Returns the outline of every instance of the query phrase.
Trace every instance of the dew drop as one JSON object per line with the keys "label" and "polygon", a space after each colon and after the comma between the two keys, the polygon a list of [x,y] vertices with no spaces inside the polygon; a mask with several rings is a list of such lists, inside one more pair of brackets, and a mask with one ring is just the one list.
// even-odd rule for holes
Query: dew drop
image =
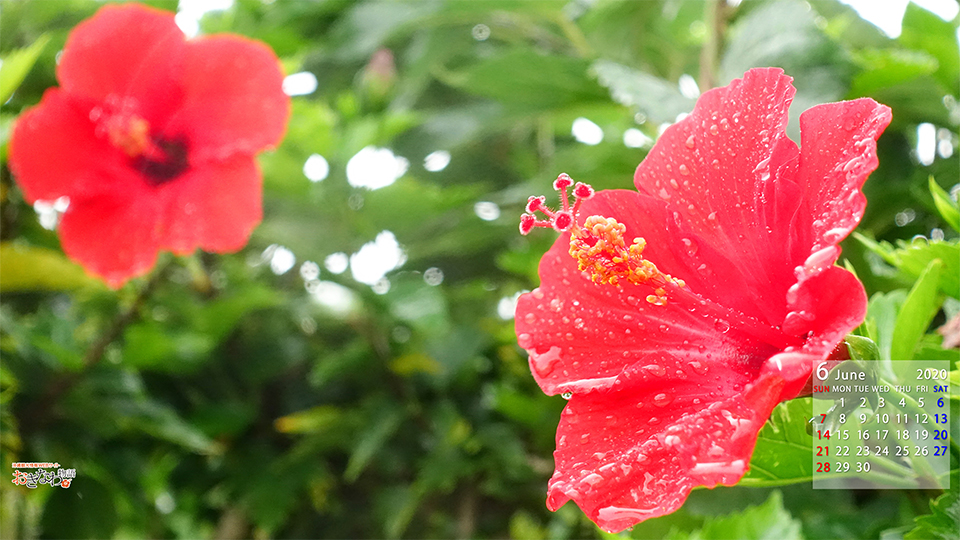
{"label": "dew drop", "polygon": [[532,313],[527,313],[524,317],[524,321],[528,324],[533,324],[536,320],[536,316]]}
{"label": "dew drop", "polygon": [[[675,189],[679,189],[679,184],[676,179],[670,179],[670,185]],[[685,166],[680,166],[683,167]]]}
{"label": "dew drop", "polygon": [[671,403],[673,398],[669,394],[661,393],[654,396],[653,401],[656,406],[660,407],[664,407]]}
{"label": "dew drop", "polygon": [[730,324],[726,320],[718,319],[715,324],[715,328],[721,333],[727,333],[730,328]]}
{"label": "dew drop", "polygon": [[681,175],[682,175],[686,176],[690,174],[689,168],[684,164],[681,164],[678,169]]}
{"label": "dew drop", "polygon": [[687,238],[683,238],[682,241],[685,247],[687,254],[692,257],[697,253],[698,249],[698,244],[694,240]]}
{"label": "dew drop", "polygon": [[652,425],[656,425],[660,423],[660,419],[656,417],[651,417],[648,421],[649,424]]}
{"label": "dew drop", "polygon": [[687,148],[691,149],[695,148],[695,139],[694,135],[691,135],[686,139],[685,144]]}
{"label": "dew drop", "polygon": [[532,336],[527,333],[522,333],[518,335],[518,345],[522,348],[528,348],[532,346]]}
{"label": "dew drop", "polygon": [[643,367],[642,369],[647,372],[651,374],[656,376],[661,377],[665,375],[666,371],[664,367],[657,364],[651,364]]}
{"label": "dew drop", "polygon": [[715,170],[719,170],[720,166],[719,160],[715,159],[713,160],[712,160],[711,164]]}
{"label": "dew drop", "polygon": [[661,188],[658,193],[659,196],[664,200],[670,200],[671,197],[669,193],[663,188]]}
{"label": "dew drop", "polygon": [[715,210],[708,215],[708,220],[713,221],[717,221],[717,216]]}
{"label": "dew drop", "polygon": [[724,130],[728,130],[730,126],[729,121],[725,118],[724,118],[720,120],[720,125]]}
{"label": "dew drop", "polygon": [[659,330],[664,333],[668,332],[670,327],[665,324],[661,324],[659,327]]}
{"label": "dew drop", "polygon": [[576,338],[575,337],[572,333],[567,332],[565,335],[566,340],[571,341],[572,341]]}
{"label": "dew drop", "polygon": [[590,438],[590,434],[588,433],[584,433],[583,435],[582,433],[580,440],[581,444],[586,444],[588,443]]}
{"label": "dew drop", "polygon": [[561,397],[566,400],[568,400],[572,398],[573,394],[572,392],[565,392],[561,394]]}
{"label": "dew drop", "polygon": [[709,126],[709,131],[711,135],[718,135],[719,131],[719,127],[715,124],[711,124],[710,128]]}
{"label": "dew drop", "polygon": [[698,361],[691,361],[689,364],[691,368],[695,372],[699,375],[703,375],[707,373],[708,367],[704,364]]}
{"label": "dew drop", "polygon": [[627,303],[631,305],[635,306],[639,303],[639,299],[636,297],[632,296],[628,296],[626,299]]}

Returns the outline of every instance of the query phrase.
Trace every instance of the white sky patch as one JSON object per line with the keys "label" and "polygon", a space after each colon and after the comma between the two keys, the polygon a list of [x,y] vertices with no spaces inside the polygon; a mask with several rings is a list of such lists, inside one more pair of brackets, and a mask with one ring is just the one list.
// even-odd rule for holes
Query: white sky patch
{"label": "white sky patch", "polygon": [[451,159],[451,155],[448,151],[442,150],[438,150],[431,153],[425,157],[423,166],[427,171],[434,172],[439,172],[446,168],[449,164]]}
{"label": "white sky patch", "polygon": [[944,128],[940,128],[937,133],[938,142],[937,145],[938,154],[944,159],[950,158],[953,154],[953,133],[948,129]]}
{"label": "white sky patch", "polygon": [[436,267],[431,267],[424,271],[423,278],[426,284],[432,286],[436,286],[440,285],[443,281],[444,277],[444,273],[440,268]]}
{"label": "white sky patch", "polygon": [[624,145],[629,148],[640,148],[646,146],[652,145],[653,140],[645,135],[642,131],[636,128],[629,128],[624,132],[623,139]]}
{"label": "white sky patch", "polygon": [[917,128],[917,144],[916,148],[917,158],[921,165],[928,166],[933,164],[937,148],[936,135],[936,129],[934,125],[930,123],[920,123]]}
{"label": "white sky patch", "polygon": [[322,155],[316,154],[311,154],[304,163],[303,170],[304,175],[312,182],[319,182],[325,179],[329,174],[330,168],[328,162]]}
{"label": "white sky patch", "polygon": [[498,303],[497,308],[497,312],[499,317],[504,320],[513,320],[518,300],[521,294],[529,291],[521,291],[509,297],[502,297]]}
{"label": "white sky patch", "polygon": [[501,213],[500,207],[496,203],[488,201],[479,201],[474,206],[474,212],[479,218],[485,221],[493,221],[499,218]]}
{"label": "white sky patch", "polygon": [[370,285],[374,285],[383,278],[389,272],[401,266],[405,261],[406,257],[395,236],[391,231],[385,230],[378,234],[374,242],[365,243],[359,251],[350,256],[350,267],[353,277],[356,281]]}
{"label": "white sky patch", "polygon": [[325,258],[324,263],[325,268],[332,273],[339,275],[346,271],[349,265],[349,258],[347,254],[342,252],[338,252],[330,255]]}
{"label": "white sky patch", "polygon": [[282,83],[282,88],[285,94],[292,96],[308,95],[314,92],[318,87],[318,81],[315,75],[310,72],[305,71],[292,74],[285,77]]}
{"label": "white sky patch", "polygon": [[700,96],[701,91],[695,79],[690,74],[684,74],[679,77],[678,85],[680,93],[685,97],[689,99],[695,99]]}
{"label": "white sky patch", "polygon": [[358,300],[354,292],[347,288],[334,282],[326,281],[313,281],[306,284],[307,289],[314,301],[326,308],[335,314],[341,316],[345,316],[356,310],[359,304]]}
{"label": "white sky patch", "polygon": [[599,144],[603,140],[604,134],[602,128],[595,123],[588,119],[583,117],[576,118],[572,125],[571,132],[575,139],[580,142],[591,146]]}
{"label": "white sky patch", "polygon": [[187,37],[194,37],[198,35],[199,31],[199,21],[207,12],[227,10],[233,7],[235,0],[180,0],[178,4],[178,12],[175,17],[175,22]]}
{"label": "white sky patch", "polygon": [[403,157],[397,156],[389,149],[367,146],[354,155],[348,162],[346,168],[346,173],[349,184],[354,187],[361,187],[374,190],[391,185],[406,172],[409,167],[409,161]]}
{"label": "white sky patch", "polygon": [[277,275],[282,275],[292,269],[296,262],[296,258],[293,252],[284,246],[275,244],[268,247],[264,252],[264,258],[269,257],[269,264],[272,272]]}
{"label": "white sky patch", "polygon": [[48,230],[54,230],[58,224],[61,216],[67,209],[70,201],[69,197],[63,196],[53,201],[36,200],[33,207],[38,216],[38,219],[42,227]]}
{"label": "white sky patch", "polygon": [[300,274],[302,278],[306,281],[310,281],[314,280],[319,279],[320,274],[320,270],[319,265],[312,261],[306,261],[301,265],[300,270]]}
{"label": "white sky patch", "polygon": [[[892,39],[900,36],[902,29],[902,19],[908,4],[910,0],[839,0],[856,10],[861,17],[879,28]],[[952,21],[960,11],[960,7],[956,0],[912,0],[915,4],[937,15],[945,21]]]}

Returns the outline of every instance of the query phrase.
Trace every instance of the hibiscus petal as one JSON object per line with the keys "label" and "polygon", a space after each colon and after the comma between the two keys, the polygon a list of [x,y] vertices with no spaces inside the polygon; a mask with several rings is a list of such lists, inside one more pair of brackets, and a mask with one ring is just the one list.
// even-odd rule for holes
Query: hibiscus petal
{"label": "hibiscus petal", "polygon": [[159,248],[157,222],[160,199],[152,195],[150,187],[144,185],[135,174],[130,173],[127,189],[102,190],[98,193],[71,199],[70,205],[63,216],[59,229],[62,246],[67,255],[81,264],[87,270],[102,277],[109,285],[116,288],[131,278],[146,273],[155,263]]}
{"label": "hibiscus petal", "polygon": [[[661,199],[687,230],[715,248],[715,254],[736,264],[751,295],[723,295],[724,289],[720,284],[702,293],[743,313],[762,318],[770,324],[778,324],[783,318],[783,295],[793,276],[789,273],[796,263],[784,247],[789,245],[789,225],[799,203],[799,190],[790,177],[795,169],[788,164],[797,157],[796,147],[786,136],[787,113],[795,91],[781,69],[753,69],[728,86],[705,92],[689,116],[666,130],[635,173],[635,185],[639,191]],[[704,253],[698,256],[708,267],[718,264],[716,258],[707,258]],[[679,243],[681,236],[672,240]]]}
{"label": "hibiscus petal", "polygon": [[278,60],[271,50],[261,43],[237,36],[215,36],[191,42],[183,65],[182,80],[184,99],[182,106],[161,129],[171,136],[183,135],[189,140],[192,163],[225,158],[235,153],[251,154],[278,143],[282,138],[290,111],[290,99],[282,90],[283,75]]}
{"label": "hibiscus petal", "polygon": [[853,274],[838,266],[830,266],[820,273],[802,282],[789,296],[792,311],[785,322],[784,331],[809,336],[800,349],[789,348],[769,359],[761,372],[775,374],[787,380],[780,401],[796,397],[804,386],[817,362],[824,361],[849,332],[856,328],[865,317],[867,308],[867,297],[863,286]]}
{"label": "hibiscus petal", "polygon": [[[797,215],[793,229],[803,236],[811,254],[839,243],[860,221],[867,202],[860,189],[869,174],[877,168],[876,140],[891,121],[892,116],[890,108],[867,98],[857,100],[819,105],[807,110],[800,116],[801,134],[801,152],[798,182],[804,193],[804,203]],[[840,253],[836,251],[826,263],[831,265]]]}
{"label": "hibiscus petal", "polygon": [[10,166],[28,202],[56,199],[61,196],[75,197],[78,191],[91,188],[90,184],[108,184],[112,176],[101,173],[105,170],[123,166],[124,157],[102,139],[95,137],[93,125],[87,114],[88,108],[79,104],[60,89],[53,88],[46,91],[39,105],[28,110],[20,117],[14,126],[10,142]]}
{"label": "hibiscus petal", "polygon": [[[734,485],[745,473],[760,429],[776,403],[782,381],[773,375],[762,378],[745,387],[729,383],[741,377],[717,364],[719,387],[703,398],[705,391],[698,383],[680,383],[658,394],[622,391],[598,392],[573,396],[563,413],[557,433],[556,470],[548,485],[548,507],[554,511],[572,498],[604,531],[617,532],[646,519],[667,514],[680,507],[694,486]],[[672,398],[663,406],[663,395],[668,395]]]}
{"label": "hibiscus petal", "polygon": [[95,16],[81,23],[70,33],[57,69],[58,79],[65,92],[103,102],[134,99],[136,111],[152,124],[165,117],[181,98],[177,83],[182,56],[186,47],[185,37],[175,23],[173,14],[136,4],[118,6],[108,5],[99,10]]}
{"label": "hibiscus petal", "polygon": [[237,251],[245,245],[252,231],[262,218],[262,176],[254,158],[243,154],[225,161],[217,161],[191,170],[169,186],[164,194],[166,200],[165,231],[161,240],[161,246],[179,254],[188,254],[198,247],[207,251],[223,253]]}
{"label": "hibiscus petal", "polygon": [[[540,262],[541,286],[533,292],[521,296],[518,302],[516,324],[518,343],[530,353],[531,371],[545,393],[582,392],[611,387],[627,367],[645,368],[648,373],[659,377],[700,379],[708,365],[725,358],[760,359],[755,365],[743,366],[743,371],[758,370],[761,362],[786,344],[770,342],[783,338],[781,333],[741,314],[703,300],[695,295],[702,284],[719,278],[733,291],[743,294],[735,279],[739,274],[728,264],[714,266],[715,274],[707,274],[691,269],[683,254],[673,252],[665,239],[672,233],[664,224],[668,219],[663,208],[657,201],[630,191],[611,190],[601,192],[584,203],[581,213],[615,216],[626,225],[628,238],[643,235],[649,241],[644,256],[662,268],[685,269],[679,277],[690,278],[684,290],[670,291],[666,305],[659,306],[646,302],[652,288],[625,283],[621,287],[596,284],[578,270],[576,261],[568,254],[569,233],[562,235]],[[634,383],[637,378],[627,378],[620,381]],[[713,249],[704,243],[704,251]]]}

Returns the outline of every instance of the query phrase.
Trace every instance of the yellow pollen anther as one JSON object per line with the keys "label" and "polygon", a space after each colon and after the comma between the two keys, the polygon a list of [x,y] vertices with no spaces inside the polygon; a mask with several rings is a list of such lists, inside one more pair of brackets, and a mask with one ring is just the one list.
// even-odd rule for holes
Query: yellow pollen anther
{"label": "yellow pollen anther", "polygon": [[147,153],[152,149],[153,144],[149,136],[150,125],[146,120],[136,115],[116,115],[107,121],[107,132],[111,144],[120,149],[130,157],[136,157]]}
{"label": "yellow pollen anther", "polygon": [[642,238],[635,238],[630,246],[626,245],[624,239],[626,227],[614,219],[595,215],[587,218],[582,226],[574,226],[572,230],[569,254],[578,261],[579,270],[588,273],[595,283],[620,286],[621,279],[636,285],[645,284],[655,287],[654,294],[648,295],[646,299],[649,303],[656,305],[665,305],[667,300],[665,288],[669,282],[683,288],[684,282],[660,271],[654,263],[641,257],[647,242]]}

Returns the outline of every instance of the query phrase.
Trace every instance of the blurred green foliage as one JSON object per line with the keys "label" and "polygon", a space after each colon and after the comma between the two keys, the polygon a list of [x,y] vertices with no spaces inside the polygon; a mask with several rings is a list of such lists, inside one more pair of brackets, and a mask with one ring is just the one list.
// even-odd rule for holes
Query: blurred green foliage
{"label": "blurred green foliage", "polygon": [[[724,84],[754,66],[783,66],[798,88],[789,134],[798,139],[797,114],[815,103],[869,96],[893,108],[893,123],[879,142],[880,167],[864,187],[869,203],[857,237],[844,242],[844,256],[873,299],[861,333],[878,343],[880,356],[959,359],[933,331],[958,314],[957,190],[960,58],[957,26],[910,3],[900,37],[891,39],[836,0],[724,2],[656,0],[324,2],[240,0],[199,20],[202,33],[234,32],[264,41],[279,54],[288,73],[310,72],[318,89],[295,98],[287,137],[279,148],[260,157],[264,175],[264,220],[242,253],[162,259],[153,275],[111,291],[63,257],[57,239],[24,201],[5,163],[10,126],[55,80],[56,57],[70,29],[102,5],[88,0],[1,1],[0,139],[4,163],[0,185],[0,354],[0,417],[3,471],[14,461],[56,461],[79,472],[70,489],[27,489],[1,482],[0,533],[5,538],[485,537],[571,538],[604,537],[572,504],[551,515],[543,504],[562,399],[539,392],[513,334],[511,299],[537,285],[536,263],[554,239],[548,234],[519,237],[516,222],[528,195],[541,192],[562,171],[599,188],[631,188],[632,174],[664,124],[691,110],[695,98],[677,84],[685,74],[705,86]],[[898,538],[942,534],[957,517],[958,476],[953,474],[952,498],[913,491],[811,492],[803,400],[781,405],[761,434],[751,472],[739,487],[695,491],[680,512],[641,524],[626,535],[638,538]],[[345,170],[351,157],[367,146],[389,148],[411,165],[395,183],[376,191],[350,186]],[[374,287],[359,282],[340,262],[385,231],[391,231],[403,250],[403,262]],[[599,125],[605,137],[595,146],[579,142],[570,134],[573,120],[584,117]],[[932,124],[937,142],[932,159],[918,154],[918,125]],[[322,181],[308,181],[303,166],[313,153],[323,156],[330,172]],[[436,151],[450,152],[450,164],[440,170],[423,160]],[[640,130],[642,146],[623,144],[627,130]],[[152,5],[176,11],[177,3],[157,1]],[[958,469],[958,447],[952,443],[952,469]],[[957,400],[953,400],[952,434],[957,430]]]}

